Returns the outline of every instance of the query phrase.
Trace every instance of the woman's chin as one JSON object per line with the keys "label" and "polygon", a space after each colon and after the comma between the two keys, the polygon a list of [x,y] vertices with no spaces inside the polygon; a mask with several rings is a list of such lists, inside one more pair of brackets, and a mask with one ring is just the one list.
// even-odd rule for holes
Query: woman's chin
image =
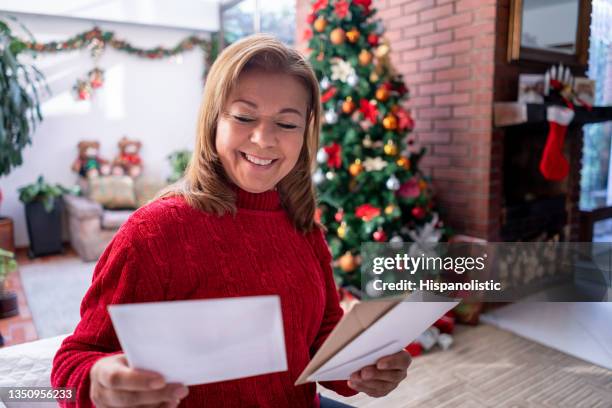
{"label": "woman's chin", "polygon": [[274,188],[277,183],[266,183],[259,180],[250,180],[248,181],[242,181],[237,185],[242,189],[251,193],[262,193],[270,190]]}

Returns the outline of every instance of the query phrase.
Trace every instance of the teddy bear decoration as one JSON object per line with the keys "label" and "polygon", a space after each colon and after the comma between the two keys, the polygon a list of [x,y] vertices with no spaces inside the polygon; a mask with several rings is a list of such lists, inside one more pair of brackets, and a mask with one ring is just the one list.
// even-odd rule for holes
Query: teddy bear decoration
{"label": "teddy bear decoration", "polygon": [[110,174],[110,166],[107,161],[99,156],[100,145],[98,141],[86,140],[78,143],[77,147],[78,149],[78,157],[73,163],[72,170],[84,178],[88,178],[97,177],[101,175],[106,175]]}
{"label": "teddy bear decoration", "polygon": [[114,175],[128,175],[133,178],[138,177],[142,171],[142,161],[140,156],[141,142],[136,140],[130,139],[125,136],[120,139],[118,144],[119,152],[118,156],[113,160],[112,173]]}

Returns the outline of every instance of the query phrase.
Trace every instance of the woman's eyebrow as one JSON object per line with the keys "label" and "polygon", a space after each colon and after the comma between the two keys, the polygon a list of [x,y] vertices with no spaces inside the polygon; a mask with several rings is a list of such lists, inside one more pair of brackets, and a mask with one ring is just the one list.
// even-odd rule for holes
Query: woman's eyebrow
{"label": "woman's eyebrow", "polygon": [[[297,110],[293,108],[283,108],[277,113],[294,113],[302,117],[302,113]],[[257,104],[254,103],[254,102],[243,99],[237,99],[232,102],[232,103],[241,102],[246,104],[256,109],[258,108]]]}

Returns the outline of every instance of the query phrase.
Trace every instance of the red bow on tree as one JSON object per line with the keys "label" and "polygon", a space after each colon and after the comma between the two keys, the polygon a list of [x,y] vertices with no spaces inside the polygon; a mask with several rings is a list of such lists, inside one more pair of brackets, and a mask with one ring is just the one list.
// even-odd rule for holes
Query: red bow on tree
{"label": "red bow on tree", "polygon": [[330,145],[323,148],[328,155],[327,166],[334,168],[341,168],[341,146],[335,142]]}
{"label": "red bow on tree", "polygon": [[377,120],[378,112],[376,105],[370,102],[366,99],[362,98],[360,101],[360,107],[359,111],[362,112],[365,118],[369,119],[372,124],[376,124]]}
{"label": "red bow on tree", "polygon": [[398,127],[400,131],[402,131],[406,129],[408,129],[412,130],[414,127],[414,122],[409,113],[400,107],[395,113],[395,114],[398,119]]}
{"label": "red bow on tree", "polygon": [[366,203],[357,207],[355,211],[355,216],[356,216],[366,222],[371,220],[377,216],[381,213],[380,209],[368,203]]}
{"label": "red bow on tree", "polygon": [[320,10],[328,6],[328,0],[317,0],[313,5],[313,13],[315,13]]}
{"label": "red bow on tree", "polygon": [[321,96],[321,100],[323,104],[324,103],[328,101],[336,94],[337,90],[336,88],[332,86]]}
{"label": "red bow on tree", "polygon": [[335,12],[337,16],[341,19],[344,19],[348,13],[349,5],[345,0],[337,0],[335,4]]}
{"label": "red bow on tree", "polygon": [[363,8],[366,15],[369,14],[370,10],[370,7],[372,3],[372,0],[353,0],[353,4],[360,6]]}

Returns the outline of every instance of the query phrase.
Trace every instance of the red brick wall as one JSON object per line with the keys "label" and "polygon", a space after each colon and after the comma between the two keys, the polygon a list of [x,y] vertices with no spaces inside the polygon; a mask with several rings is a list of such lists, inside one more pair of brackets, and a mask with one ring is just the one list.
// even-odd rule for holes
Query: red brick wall
{"label": "red brick wall", "polygon": [[[374,0],[374,5],[383,21],[392,51],[392,61],[398,71],[402,73],[411,91],[411,98],[407,105],[411,110],[416,123],[415,134],[418,142],[429,150],[422,162],[422,169],[432,177],[439,204],[444,210],[444,219],[459,232],[495,241],[499,228],[499,202],[500,190],[498,166],[491,167],[491,160],[501,160],[501,153],[492,140],[492,115],[495,35],[496,0]],[[298,10],[297,38],[300,42],[311,1],[297,0]]]}

